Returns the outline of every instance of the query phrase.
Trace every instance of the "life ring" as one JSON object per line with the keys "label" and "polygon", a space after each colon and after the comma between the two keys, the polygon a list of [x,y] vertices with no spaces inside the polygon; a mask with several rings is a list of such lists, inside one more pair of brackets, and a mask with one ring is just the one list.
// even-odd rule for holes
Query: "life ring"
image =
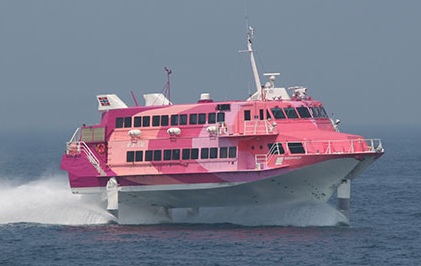
{"label": "life ring", "polygon": [[102,143],[101,143],[97,145],[96,148],[97,152],[100,152],[98,153],[103,154],[106,150],[106,145]]}

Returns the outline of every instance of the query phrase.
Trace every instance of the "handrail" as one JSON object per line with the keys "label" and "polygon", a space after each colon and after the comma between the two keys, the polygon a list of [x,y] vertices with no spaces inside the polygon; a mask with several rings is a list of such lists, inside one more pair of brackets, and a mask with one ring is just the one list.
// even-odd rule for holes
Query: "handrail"
{"label": "handrail", "polygon": [[[255,160],[257,168],[261,169],[262,165],[267,168],[267,165],[275,155],[280,155],[285,156],[285,154],[281,154],[279,149],[279,145],[285,144],[287,153],[288,155],[290,151],[288,144],[291,143],[302,143],[304,149],[304,153],[297,153],[297,155],[304,155],[327,154],[343,154],[366,153],[379,153],[384,152],[381,139],[350,139],[348,140],[312,140],[302,141],[298,140],[294,141],[277,142],[273,143],[267,154],[259,154],[255,155]],[[313,144],[322,144],[317,147]],[[334,145],[342,143],[346,145]],[[358,143],[361,146],[357,146]],[[320,150],[321,147],[324,150]],[[365,143],[365,146],[362,144]]]}
{"label": "handrail", "polygon": [[84,152],[86,155],[89,161],[95,168],[101,176],[106,176],[106,172],[102,169],[101,164],[99,160],[88,146],[84,141],[73,141],[73,136],[71,140],[71,141],[67,142],[66,145],[66,154],[71,154]]}
{"label": "handrail", "polygon": [[254,135],[259,134],[268,134],[272,132],[274,128],[275,127],[271,124],[270,124],[268,120],[247,120],[249,121],[244,121],[244,135],[248,135],[250,134]]}

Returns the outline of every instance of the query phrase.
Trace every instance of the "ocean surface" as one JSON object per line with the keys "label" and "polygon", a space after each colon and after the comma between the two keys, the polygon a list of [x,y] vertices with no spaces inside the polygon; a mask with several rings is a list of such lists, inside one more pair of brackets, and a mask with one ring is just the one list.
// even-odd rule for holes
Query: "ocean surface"
{"label": "ocean surface", "polygon": [[197,219],[189,220],[183,210],[175,212],[176,222],[172,224],[118,225],[104,209],[104,203],[99,197],[74,195],[70,193],[66,175],[59,167],[65,141],[70,138],[72,132],[35,133],[28,137],[24,132],[15,134],[0,133],[0,265],[319,265],[421,265],[421,128],[395,127],[342,127],[345,132],[359,133],[366,137],[381,138],[387,153],[361,175],[352,182],[351,203],[351,226],[336,226],[337,214],[334,208],[334,199],[324,204],[309,204],[262,207],[258,209],[238,208],[216,208],[203,210]]}

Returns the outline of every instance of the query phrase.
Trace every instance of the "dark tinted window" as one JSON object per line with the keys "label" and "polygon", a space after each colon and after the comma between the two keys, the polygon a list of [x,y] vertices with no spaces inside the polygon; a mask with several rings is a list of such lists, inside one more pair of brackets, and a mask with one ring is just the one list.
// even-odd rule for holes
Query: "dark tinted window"
{"label": "dark tinted window", "polygon": [[178,115],[172,115],[171,118],[171,125],[178,125]]}
{"label": "dark tinted window", "polygon": [[217,106],[217,110],[224,111],[229,111],[230,109],[230,104],[218,104]]}
{"label": "dark tinted window", "polygon": [[208,116],[208,124],[212,124],[216,123],[216,113],[209,113]]}
{"label": "dark tinted window", "polygon": [[271,108],[271,111],[275,119],[285,119],[286,117],[282,109],[277,107],[273,108]]}
{"label": "dark tinted window", "polygon": [[201,151],[201,159],[208,159],[209,157],[209,148],[202,148]]}
{"label": "dark tinted window", "polygon": [[180,149],[173,149],[172,152],[172,160],[179,160],[180,158]]}
{"label": "dark tinted window", "polygon": [[302,143],[288,143],[288,147],[290,151],[290,153],[294,154],[301,153],[305,153],[304,147],[303,147]]}
{"label": "dark tinted window", "polygon": [[290,108],[284,108],[285,114],[286,112],[287,117],[291,119],[298,118],[298,114],[297,113],[293,107],[288,107]]}
{"label": "dark tinted window", "polygon": [[143,118],[143,122],[142,120],[143,127],[149,127],[150,125],[150,117],[148,116],[144,116]]}
{"label": "dark tinted window", "polygon": [[218,113],[217,116],[217,122],[224,122],[225,120],[225,113]]}
{"label": "dark tinted window", "polygon": [[321,118],[322,116],[319,109],[316,107],[311,107],[313,112],[313,116],[317,118]]}
{"label": "dark tinted window", "polygon": [[227,147],[221,147],[220,149],[220,153],[219,158],[227,158],[227,149],[228,151]]}
{"label": "dark tinted window", "polygon": [[190,149],[183,149],[182,152],[182,159],[185,160],[189,160],[190,158]]}
{"label": "dark tinted window", "polygon": [[328,116],[328,115],[325,109],[323,109],[325,108],[321,106],[320,108],[322,113],[323,117],[327,118]]}
{"label": "dark tinted window", "polygon": [[311,115],[309,111],[306,107],[298,107],[296,108],[301,118],[311,118]]}
{"label": "dark tinted window", "polygon": [[126,161],[129,162],[134,162],[134,151],[128,151],[126,157]]}
{"label": "dark tinted window", "polygon": [[218,148],[210,148],[210,158],[213,159],[217,158],[218,152]]}
{"label": "dark tinted window", "polygon": [[244,110],[244,120],[246,121],[250,121],[251,119],[251,115],[250,110]]}
{"label": "dark tinted window", "polygon": [[147,150],[145,153],[145,161],[152,161],[153,155],[153,151],[151,150]]}
{"label": "dark tinted window", "polygon": [[270,110],[266,110],[266,118],[267,120],[271,119],[271,117],[269,111]]}
{"label": "dark tinted window", "polygon": [[140,162],[138,161],[143,161],[143,151],[136,151],[135,156],[135,161]]}
{"label": "dark tinted window", "polygon": [[152,126],[159,126],[160,124],[160,116],[153,116],[152,119]]}
{"label": "dark tinted window", "polygon": [[237,148],[235,147],[229,147],[229,158],[236,158]]}
{"label": "dark tinted window", "polygon": [[117,117],[116,120],[116,126],[114,127],[118,128],[122,128],[123,126],[124,121],[122,117]]}
{"label": "dark tinted window", "polygon": [[171,160],[171,150],[164,150],[164,156],[165,157],[162,159],[166,161]]}
{"label": "dark tinted window", "polygon": [[132,126],[132,117],[125,117],[124,120],[124,127],[127,128]]}
{"label": "dark tinted window", "polygon": [[196,149],[191,149],[191,159],[198,159],[199,153],[199,149],[195,148]]}
{"label": "dark tinted window", "polygon": [[161,126],[168,126],[169,124],[169,117],[168,115],[164,115],[162,116],[161,117]]}
{"label": "dark tinted window", "polygon": [[187,125],[187,114],[182,114],[184,115],[180,115],[179,125]]}
{"label": "dark tinted window", "polygon": [[141,121],[142,121],[140,116],[138,116],[134,118],[134,127],[141,127]]}
{"label": "dark tinted window", "polygon": [[192,125],[198,124],[197,123],[197,114],[190,114],[189,124]]}
{"label": "dark tinted window", "polygon": [[198,123],[201,124],[205,124],[206,122],[206,114],[204,113],[200,113],[198,116]]}
{"label": "dark tinted window", "polygon": [[269,150],[271,154],[283,154],[285,153],[283,147],[284,146],[280,143],[270,143],[268,144],[267,145]]}
{"label": "dark tinted window", "polygon": [[261,109],[259,111],[259,116],[260,120],[264,120],[264,111],[265,110]]}
{"label": "dark tinted window", "polygon": [[154,156],[153,160],[156,161],[161,161],[162,157],[162,151],[160,150],[154,150]]}

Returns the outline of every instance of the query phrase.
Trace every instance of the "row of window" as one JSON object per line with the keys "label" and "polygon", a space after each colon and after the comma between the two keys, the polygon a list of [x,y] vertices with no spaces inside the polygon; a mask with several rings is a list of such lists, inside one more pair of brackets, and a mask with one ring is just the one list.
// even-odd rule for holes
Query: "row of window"
{"label": "row of window", "polygon": [[[288,148],[291,154],[300,154],[305,153],[305,150],[301,142],[291,142],[289,143],[288,144]],[[273,154],[284,154],[285,152],[282,143],[269,143],[268,146],[268,148],[272,155]]]}
{"label": "row of window", "polygon": [[170,126],[186,125],[209,124],[214,124],[217,122],[225,122],[225,113],[221,112],[219,113],[202,113],[186,114],[163,115],[158,115],[152,116],[152,122],[151,120],[151,116],[137,116],[132,119],[132,117],[116,117],[116,128],[128,128],[132,127],[132,121],[134,127],[151,127],[151,123],[153,127],[166,126]]}
{"label": "row of window", "polygon": [[[194,160],[199,159],[199,148],[193,148],[191,149],[176,149],[154,150],[127,151],[126,161],[129,162],[156,161],[162,161],[180,160],[180,156],[182,160]],[[237,154],[237,147],[220,147],[218,152],[217,146],[212,148],[200,148],[200,159],[236,158]]]}
{"label": "row of window", "polygon": [[310,110],[306,107],[298,107],[296,108],[292,107],[284,108],[274,107],[276,108],[271,108],[271,111],[275,119],[283,119],[287,118],[291,119],[302,118],[327,118],[328,116],[324,108],[322,107],[310,107]]}

